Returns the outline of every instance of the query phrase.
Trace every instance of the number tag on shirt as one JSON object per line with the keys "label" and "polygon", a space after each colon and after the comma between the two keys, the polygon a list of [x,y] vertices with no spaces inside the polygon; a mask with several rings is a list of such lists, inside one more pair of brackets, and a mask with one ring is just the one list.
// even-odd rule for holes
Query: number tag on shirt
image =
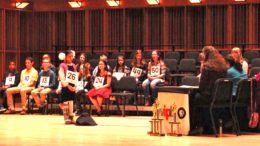
{"label": "number tag on shirt", "polygon": [[6,77],[5,85],[8,86],[9,85],[13,85],[15,82],[15,76],[9,76],[11,77]]}
{"label": "number tag on shirt", "polygon": [[74,72],[67,70],[66,77],[66,82],[70,83],[75,85],[77,83],[78,79],[78,73],[76,72]]}
{"label": "number tag on shirt", "polygon": [[99,87],[103,86],[104,82],[104,77],[96,77],[94,83],[94,87]]}
{"label": "number tag on shirt", "polygon": [[84,88],[84,87],[85,86],[86,86],[88,82],[86,81],[85,80],[85,85],[84,86],[83,86],[83,81],[79,81],[78,84],[78,88],[79,90],[83,90]]}
{"label": "number tag on shirt", "polygon": [[33,75],[24,75],[23,81],[21,81],[25,84],[29,84],[31,82],[32,76]]}
{"label": "number tag on shirt", "polygon": [[49,86],[50,78],[49,76],[41,76],[40,83],[41,88],[42,87],[46,87]]}
{"label": "number tag on shirt", "polygon": [[132,70],[130,76],[139,77],[140,77],[142,73],[142,69],[138,68],[132,68]]}
{"label": "number tag on shirt", "polygon": [[160,66],[152,66],[151,69],[151,75],[152,77],[156,77],[160,75]]}
{"label": "number tag on shirt", "polygon": [[112,74],[114,75],[113,76],[117,78],[117,80],[120,80],[124,75],[125,74],[120,72],[116,72]]}

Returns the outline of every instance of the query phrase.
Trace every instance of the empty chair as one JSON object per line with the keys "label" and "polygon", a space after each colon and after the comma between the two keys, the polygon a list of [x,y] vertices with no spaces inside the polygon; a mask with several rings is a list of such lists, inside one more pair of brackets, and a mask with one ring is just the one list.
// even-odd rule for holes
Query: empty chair
{"label": "empty chair", "polygon": [[253,77],[260,71],[260,67],[252,67],[251,70],[249,77]]}
{"label": "empty chair", "polygon": [[195,73],[196,71],[196,63],[195,59],[183,59],[180,61],[179,68],[179,72],[184,72]]}
{"label": "empty chair", "polygon": [[123,52],[114,52],[113,54],[112,52],[111,59],[117,59],[118,56],[125,56],[125,53]]}
{"label": "empty chair", "polygon": [[165,59],[176,59],[179,63],[180,57],[180,53],[178,52],[167,52],[165,55]]}
{"label": "empty chair", "polygon": [[129,55],[129,59],[134,59],[136,52],[131,52],[130,57]]}
{"label": "empty chair", "polygon": [[[178,73],[174,73],[170,75],[172,79],[173,82],[174,80],[176,84],[179,85],[180,85],[181,79],[182,77],[187,76],[194,75],[194,74],[196,71],[196,64],[194,59],[182,59],[180,62],[179,66]],[[188,73],[190,74],[187,74]]]}
{"label": "empty chair", "polygon": [[99,59],[93,59],[89,60],[89,62],[91,66],[93,69],[98,65],[99,61]]}
{"label": "empty chair", "polygon": [[109,59],[108,62],[108,64],[111,68],[112,71],[114,68],[117,64],[117,59]]}
{"label": "empty chair", "polygon": [[193,86],[199,86],[199,78],[196,76],[187,76],[183,77],[182,81],[182,85]]}
{"label": "empty chair", "polygon": [[256,58],[252,60],[252,63],[251,67],[260,67],[260,58]]}
{"label": "empty chair", "polygon": [[[109,95],[111,96],[122,97],[123,103],[123,108],[122,115],[125,116],[125,110],[126,98],[131,98],[132,96],[135,100],[136,96],[136,92],[137,90],[136,79],[134,77],[128,76],[126,77],[122,77],[118,83],[117,87],[116,88],[117,90],[115,91],[114,89],[113,92]],[[137,102],[135,103],[137,114],[138,116],[138,111]],[[106,109],[109,109],[109,101],[108,104],[108,108]],[[113,85],[112,88],[113,90]]]}
{"label": "empty chair", "polygon": [[108,57],[108,53],[98,52],[100,53],[94,53],[96,54],[92,55],[92,59],[100,59],[100,57],[103,53],[104,54]]}
{"label": "empty chair", "polygon": [[164,61],[167,67],[167,69],[168,67],[171,73],[175,73],[177,70],[177,60],[175,59],[165,59]]}
{"label": "empty chair", "polygon": [[199,53],[201,52],[187,52],[185,58],[188,59],[195,59],[196,63],[198,62]]}
{"label": "empty chair", "polygon": [[143,57],[146,59],[151,59],[152,55],[152,52],[143,52]]}
{"label": "empty chair", "polygon": [[226,57],[229,53],[230,55],[230,51],[221,51],[221,55],[224,57]]}
{"label": "empty chair", "polygon": [[90,61],[88,60],[92,59],[92,54],[88,52],[89,53],[85,53],[85,57],[86,61]]}
{"label": "empty chair", "polygon": [[134,59],[125,59],[125,65],[130,68],[131,66],[132,60]]}
{"label": "empty chair", "polygon": [[243,57],[247,59],[249,64],[251,64],[252,60],[259,57],[259,52],[257,51],[246,51],[243,55]]}

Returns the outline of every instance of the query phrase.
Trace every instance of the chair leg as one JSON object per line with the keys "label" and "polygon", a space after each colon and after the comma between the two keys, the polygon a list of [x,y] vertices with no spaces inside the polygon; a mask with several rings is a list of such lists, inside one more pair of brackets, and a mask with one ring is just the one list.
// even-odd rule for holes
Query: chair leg
{"label": "chair leg", "polygon": [[120,108],[118,100],[118,97],[116,97],[117,109],[118,114],[120,112]]}
{"label": "chair leg", "polygon": [[121,98],[123,99],[123,117],[125,117],[125,107],[126,101],[126,97]]}
{"label": "chair leg", "polygon": [[[137,101],[135,105],[136,107],[137,116],[139,116],[138,106]],[[137,93],[134,98],[136,99],[137,95]]]}
{"label": "chair leg", "polygon": [[236,127],[238,132],[238,135],[241,135],[240,127],[238,119],[237,120],[236,108],[237,107],[233,106],[233,112],[235,120]]}
{"label": "chair leg", "polygon": [[237,137],[239,135],[236,123],[236,120],[232,111],[232,104],[230,107],[230,113],[232,118],[233,128],[235,129]]}
{"label": "chair leg", "polygon": [[109,110],[110,98],[106,99],[106,116],[109,116]]}
{"label": "chair leg", "polygon": [[215,122],[212,111],[212,110],[211,106],[209,110],[211,119],[212,125],[213,130],[216,136],[217,138],[218,136],[216,129]]}

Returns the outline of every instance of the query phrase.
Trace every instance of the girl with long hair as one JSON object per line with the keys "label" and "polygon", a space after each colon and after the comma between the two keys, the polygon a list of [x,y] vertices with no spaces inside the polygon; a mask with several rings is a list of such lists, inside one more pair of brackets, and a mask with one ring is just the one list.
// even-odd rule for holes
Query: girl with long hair
{"label": "girl with long hair", "polygon": [[[164,79],[166,70],[166,66],[163,60],[161,59],[159,54],[157,50],[153,50],[155,51],[152,51],[152,58],[148,65],[148,73],[147,78],[142,84],[142,85],[144,92],[145,100],[146,98],[145,104],[146,106],[150,105],[153,100],[157,98],[157,92],[155,88],[157,84],[164,82]],[[149,100],[149,89],[151,89],[151,97]]]}
{"label": "girl with long hair", "polygon": [[86,95],[90,98],[91,101],[97,109],[97,115],[100,116],[102,111],[102,106],[103,100],[104,98],[108,98],[112,91],[111,88],[111,74],[108,70],[106,61],[100,60],[98,66],[98,70],[93,83],[94,88],[89,91]]}
{"label": "girl with long hair", "polygon": [[236,62],[237,62],[241,63],[242,67],[245,71],[247,74],[248,72],[248,65],[247,61],[243,58],[241,51],[239,47],[235,47],[233,48],[231,53]]}

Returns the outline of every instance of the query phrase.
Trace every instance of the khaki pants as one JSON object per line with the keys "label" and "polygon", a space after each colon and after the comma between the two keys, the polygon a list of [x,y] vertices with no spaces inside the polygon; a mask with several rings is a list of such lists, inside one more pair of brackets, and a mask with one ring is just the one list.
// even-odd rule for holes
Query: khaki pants
{"label": "khaki pants", "polygon": [[34,88],[35,87],[11,87],[13,88],[8,88],[6,91],[7,97],[7,101],[9,109],[14,110],[13,101],[13,94],[18,93],[20,93],[21,97],[21,100],[22,110],[26,110],[26,103],[27,97],[27,93],[31,92]]}
{"label": "khaki pants", "polygon": [[[47,88],[40,91],[39,92],[39,88],[35,89],[31,92],[31,94],[33,97],[37,106],[39,107],[43,107],[45,104],[45,100],[47,96],[47,94],[51,92],[52,90],[51,88]],[[40,94],[40,98],[39,96]]]}

